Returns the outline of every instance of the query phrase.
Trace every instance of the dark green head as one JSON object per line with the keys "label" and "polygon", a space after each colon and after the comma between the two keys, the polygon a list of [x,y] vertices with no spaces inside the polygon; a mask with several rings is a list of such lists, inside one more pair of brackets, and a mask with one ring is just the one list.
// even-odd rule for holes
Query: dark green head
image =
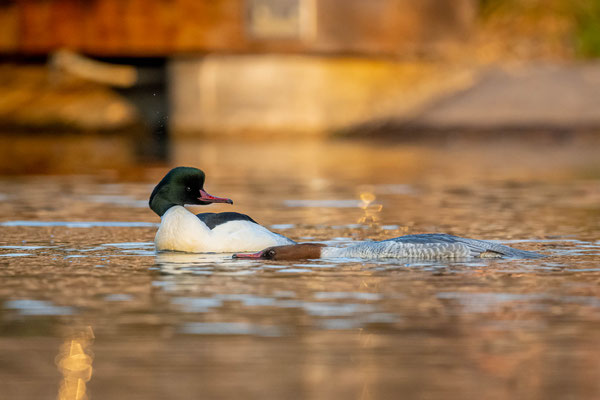
{"label": "dark green head", "polygon": [[206,192],[203,187],[205,180],[205,173],[199,169],[190,167],[176,167],[167,173],[164,177],[153,190],[149,200],[150,208],[161,217],[171,206],[188,204],[197,205],[205,205],[213,203],[226,203],[233,204],[232,200],[225,198],[214,197]]}

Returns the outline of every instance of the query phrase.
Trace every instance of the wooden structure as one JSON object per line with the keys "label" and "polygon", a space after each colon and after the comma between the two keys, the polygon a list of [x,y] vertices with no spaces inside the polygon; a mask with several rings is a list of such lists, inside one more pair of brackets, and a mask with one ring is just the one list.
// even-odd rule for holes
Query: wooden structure
{"label": "wooden structure", "polygon": [[227,53],[254,53],[273,52],[326,54],[403,55],[413,51],[420,51],[440,41],[452,40],[467,33],[473,22],[477,2],[472,0],[192,0],[0,0],[0,54],[45,54],[64,48],[94,56],[165,56],[222,52]]}
{"label": "wooden structure", "polygon": [[[442,44],[459,40],[467,35],[475,19],[477,0],[0,0],[0,55],[53,55],[50,65],[78,76],[117,86],[138,109],[163,144],[167,126],[176,134],[193,134],[238,135],[242,132],[265,134],[318,134],[349,126],[384,115],[399,103],[406,104],[406,98],[398,95],[400,76],[410,76],[396,60],[415,54],[435,54]],[[135,71],[123,66],[112,66],[90,60],[99,57],[114,57],[136,67]],[[148,57],[160,64],[151,68]]]}

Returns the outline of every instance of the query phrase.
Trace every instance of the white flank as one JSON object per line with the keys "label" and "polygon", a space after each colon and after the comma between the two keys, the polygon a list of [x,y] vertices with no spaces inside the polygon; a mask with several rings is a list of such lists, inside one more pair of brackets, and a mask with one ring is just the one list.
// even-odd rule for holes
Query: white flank
{"label": "white flank", "polygon": [[249,221],[232,221],[216,226],[212,231],[195,215],[181,206],[172,206],[161,218],[161,224],[155,236],[156,250],[167,250],[198,253],[209,252],[223,253],[228,252],[258,251],[271,246],[293,244],[294,242],[278,234],[272,232],[260,225]]}

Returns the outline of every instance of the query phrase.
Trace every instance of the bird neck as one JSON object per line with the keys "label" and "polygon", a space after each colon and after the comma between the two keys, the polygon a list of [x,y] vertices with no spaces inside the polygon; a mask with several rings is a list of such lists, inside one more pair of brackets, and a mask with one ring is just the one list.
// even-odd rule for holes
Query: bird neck
{"label": "bird neck", "polygon": [[165,198],[159,193],[151,197],[149,204],[151,209],[161,218],[171,207],[178,205]]}
{"label": "bird neck", "polygon": [[302,244],[288,245],[279,247],[278,253],[277,260],[292,260],[315,259],[321,258],[322,253],[322,249],[325,248],[325,244],[315,243],[300,243]]}

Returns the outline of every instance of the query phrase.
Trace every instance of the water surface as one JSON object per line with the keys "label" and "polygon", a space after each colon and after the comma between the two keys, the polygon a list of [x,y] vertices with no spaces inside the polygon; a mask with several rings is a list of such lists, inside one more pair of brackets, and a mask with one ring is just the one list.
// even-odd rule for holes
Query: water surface
{"label": "water surface", "polygon": [[[600,389],[600,161],[595,143],[449,143],[441,145],[342,142],[322,143],[175,143],[171,165],[77,168],[63,175],[11,175],[0,180],[0,393],[11,399],[55,398],[80,378],[92,398],[121,399],[255,398],[324,399],[436,398],[538,399],[599,398]],[[250,214],[254,219],[295,240],[343,245],[359,240],[388,238],[410,233],[439,232],[492,240],[549,255],[541,260],[477,260],[465,262],[419,262],[407,260],[318,260],[286,263],[234,260],[227,254],[155,253],[152,240],[159,220],[145,205],[152,187],[172,165],[198,166],[206,171],[208,193],[233,198],[236,206],[218,205],[194,208],[197,212],[233,210]]]}

